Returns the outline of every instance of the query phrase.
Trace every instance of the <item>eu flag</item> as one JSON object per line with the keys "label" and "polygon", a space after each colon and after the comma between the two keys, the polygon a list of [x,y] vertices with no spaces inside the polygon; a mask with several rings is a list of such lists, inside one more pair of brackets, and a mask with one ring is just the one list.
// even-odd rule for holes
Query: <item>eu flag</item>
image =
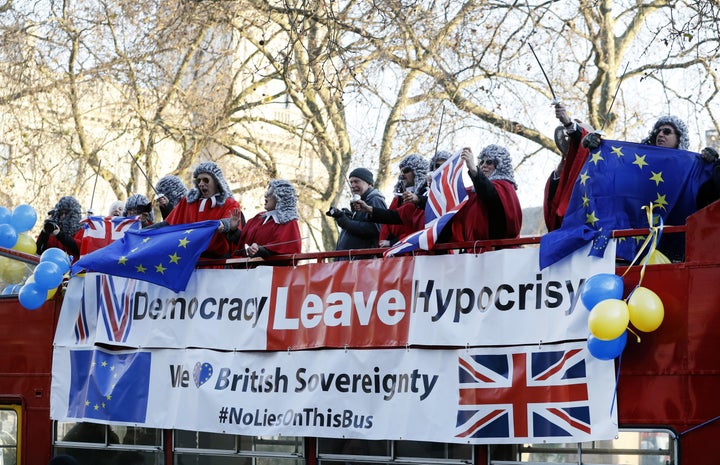
{"label": "eu flag", "polygon": [[[604,139],[599,148],[591,151],[575,183],[567,211],[560,229],[546,234],[540,241],[540,268],[544,268],[563,258],[589,242],[594,242],[589,255],[602,257],[613,230],[648,228],[647,212],[641,207],[654,205],[653,215],[661,217],[665,225],[684,225],[687,217],[697,210],[696,198],[700,186],[709,179],[712,165],[704,162],[699,154],[682,150]],[[617,257],[632,261],[645,239],[645,236],[618,238]],[[659,220],[655,218],[656,226]]]}
{"label": "eu flag", "polygon": [[68,416],[81,419],[93,419],[133,423],[143,423],[146,417],[148,401],[151,361],[151,353],[142,351],[115,353],[98,349],[70,351],[71,371],[71,379],[68,409]]}
{"label": "eu flag", "polygon": [[185,289],[196,264],[202,252],[206,250],[219,225],[217,219],[189,224],[181,224],[154,229],[128,230],[122,238],[106,246],[80,258],[72,267],[72,275],[84,271],[91,271],[146,281],[180,292]]}

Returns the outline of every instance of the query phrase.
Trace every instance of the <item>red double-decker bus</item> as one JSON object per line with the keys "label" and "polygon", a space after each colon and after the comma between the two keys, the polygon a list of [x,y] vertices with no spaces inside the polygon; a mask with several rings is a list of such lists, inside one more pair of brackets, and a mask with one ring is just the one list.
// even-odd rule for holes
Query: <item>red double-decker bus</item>
{"label": "red double-decker bus", "polygon": [[[614,439],[583,443],[541,444],[485,444],[481,445],[397,440],[370,440],[293,436],[247,436],[174,429],[160,429],[86,422],[59,422],[50,419],[50,395],[52,375],[53,341],[64,294],[59,291],[38,310],[27,310],[18,302],[17,288],[5,283],[0,300],[0,465],[44,465],[56,454],[72,455],[82,464],[290,464],[329,465],[353,463],[384,464],[525,464],[529,463],[710,464],[716,461],[711,444],[720,434],[720,351],[716,350],[720,334],[720,243],[714,236],[720,221],[720,203],[715,203],[691,216],[684,228],[674,228],[685,232],[686,258],[685,262],[649,266],[644,270],[643,285],[655,291],[664,303],[665,317],[660,330],[641,335],[640,344],[631,339],[616,362],[619,435]],[[37,258],[1,248],[2,265],[22,263],[25,277],[30,275]],[[622,275],[628,290],[640,281],[641,266],[617,265],[616,274]],[[323,261],[334,254],[304,254],[293,259]],[[537,245],[538,238],[532,237],[501,245]],[[637,231],[619,231],[615,237],[636,235]]]}

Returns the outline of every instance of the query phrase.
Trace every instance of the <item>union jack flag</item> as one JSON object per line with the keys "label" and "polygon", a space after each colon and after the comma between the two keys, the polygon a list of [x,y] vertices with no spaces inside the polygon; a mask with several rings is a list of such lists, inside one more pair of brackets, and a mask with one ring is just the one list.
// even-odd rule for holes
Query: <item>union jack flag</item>
{"label": "union jack flag", "polygon": [[123,237],[126,231],[131,230],[136,230],[140,228],[140,223],[137,217],[128,218],[115,216],[111,217],[89,216],[81,221],[84,228],[83,238],[81,244],[80,254],[84,255],[106,246],[115,241]]}
{"label": "union jack flag", "polygon": [[586,352],[580,348],[570,348],[566,350],[548,351],[517,351],[501,354],[469,354],[458,358],[459,388],[459,405],[456,424],[456,438],[500,438],[519,439],[535,442],[551,438],[554,442],[578,442],[591,434],[590,408],[585,358]]}
{"label": "union jack flag", "polygon": [[458,152],[445,162],[436,172],[432,173],[432,182],[429,190],[425,213],[426,224],[424,229],[406,236],[395,245],[384,252],[384,256],[390,256],[419,249],[428,250],[433,248],[442,229],[461,207],[467,199],[467,194],[462,177],[463,160],[461,156],[462,152]]}
{"label": "union jack flag", "polygon": [[102,318],[108,339],[115,342],[125,342],[130,332],[132,321],[132,307],[131,303],[132,293],[136,283],[134,279],[123,279],[124,283],[124,287],[121,291],[119,286],[116,291],[116,278],[103,274],[96,275],[96,282],[98,310]]}

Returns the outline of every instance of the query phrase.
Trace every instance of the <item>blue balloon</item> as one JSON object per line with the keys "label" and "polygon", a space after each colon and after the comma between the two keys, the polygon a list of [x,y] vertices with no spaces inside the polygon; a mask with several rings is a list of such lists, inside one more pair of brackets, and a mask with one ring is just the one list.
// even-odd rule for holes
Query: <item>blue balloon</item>
{"label": "blue balloon", "polygon": [[7,224],[9,223],[12,216],[10,210],[5,207],[0,206],[0,224]]}
{"label": "blue balloon", "polygon": [[10,222],[18,233],[20,233],[28,231],[34,227],[37,220],[37,214],[32,206],[25,204],[21,204],[13,210]]}
{"label": "blue balloon", "polygon": [[581,300],[587,310],[591,310],[598,303],[607,299],[613,299],[622,300],[624,289],[624,285],[621,277],[614,274],[605,273],[601,273],[592,276],[585,281],[582,287],[581,294]]}
{"label": "blue balloon", "polygon": [[70,269],[70,258],[66,252],[61,249],[57,248],[49,248],[42,253],[40,257],[40,262],[51,262],[55,263],[59,268],[62,275]]}
{"label": "blue balloon", "polygon": [[18,235],[14,227],[9,224],[0,224],[0,247],[4,247],[10,249],[16,245],[18,239]]}
{"label": "blue balloon", "polygon": [[63,275],[60,268],[56,263],[50,261],[46,261],[38,264],[35,268],[33,274],[35,281],[38,285],[46,290],[54,289],[62,283]]}
{"label": "blue balloon", "polygon": [[611,340],[602,340],[590,334],[587,341],[589,352],[596,358],[602,360],[611,360],[619,356],[625,348],[627,340],[627,331],[625,331],[618,337]]}
{"label": "blue balloon", "polygon": [[35,282],[23,285],[19,292],[19,301],[22,306],[29,310],[34,310],[39,308],[46,301],[47,295],[47,289],[43,289]]}
{"label": "blue balloon", "polygon": [[0,295],[11,295],[13,294],[14,286],[16,286],[12,284],[8,284],[3,290],[1,294]]}

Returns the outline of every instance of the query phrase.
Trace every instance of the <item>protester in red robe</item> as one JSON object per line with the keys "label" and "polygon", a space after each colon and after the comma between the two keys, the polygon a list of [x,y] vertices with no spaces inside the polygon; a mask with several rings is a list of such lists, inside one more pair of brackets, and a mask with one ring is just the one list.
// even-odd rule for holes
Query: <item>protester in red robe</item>
{"label": "protester in red robe", "polygon": [[49,211],[49,217],[44,221],[43,229],[38,236],[36,240],[37,254],[41,254],[46,250],[50,248],[58,248],[64,251],[73,257],[73,261],[77,260],[80,255],[80,246],[82,241],[83,233],[81,221],[83,216],[81,207],[79,203],[74,197],[68,196],[64,196],[58,201],[53,210]]}
{"label": "protester in red robe", "polygon": [[555,143],[561,153],[561,161],[546,182],[544,193],[544,202],[543,206],[545,223],[548,231],[553,231],[560,227],[568,206],[574,185],[589,154],[589,150],[581,144],[582,139],[589,133],[594,131],[592,127],[582,124],[579,120],[573,121],[568,117],[566,108],[559,102],[555,107],[555,115],[563,125],[555,129]]}
{"label": "protester in red robe", "polygon": [[221,170],[216,163],[208,161],[200,164],[193,173],[193,182],[194,186],[172,211],[166,219],[167,224],[172,225],[198,222],[208,220],[223,220],[206,251],[202,256],[209,258],[224,258],[230,253],[230,243],[224,233],[231,232],[227,221],[235,209],[240,210],[240,205],[234,198]]}
{"label": "protester in red robe", "polygon": [[[272,255],[300,253],[302,244],[298,222],[297,201],[297,195],[294,187],[290,182],[283,180],[271,180],[265,195],[264,211],[249,220],[243,229],[238,241],[238,248],[236,255],[265,258]],[[230,222],[237,221],[236,215]]]}
{"label": "protester in red robe", "polygon": [[522,212],[516,191],[517,187],[514,177],[511,157],[506,148],[493,144],[484,148],[478,157],[476,166],[471,149],[465,148],[461,151],[474,187],[467,188],[468,199],[443,230],[444,236],[449,226],[451,234],[450,242],[462,242],[491,239],[514,238],[519,236],[522,224]]}

